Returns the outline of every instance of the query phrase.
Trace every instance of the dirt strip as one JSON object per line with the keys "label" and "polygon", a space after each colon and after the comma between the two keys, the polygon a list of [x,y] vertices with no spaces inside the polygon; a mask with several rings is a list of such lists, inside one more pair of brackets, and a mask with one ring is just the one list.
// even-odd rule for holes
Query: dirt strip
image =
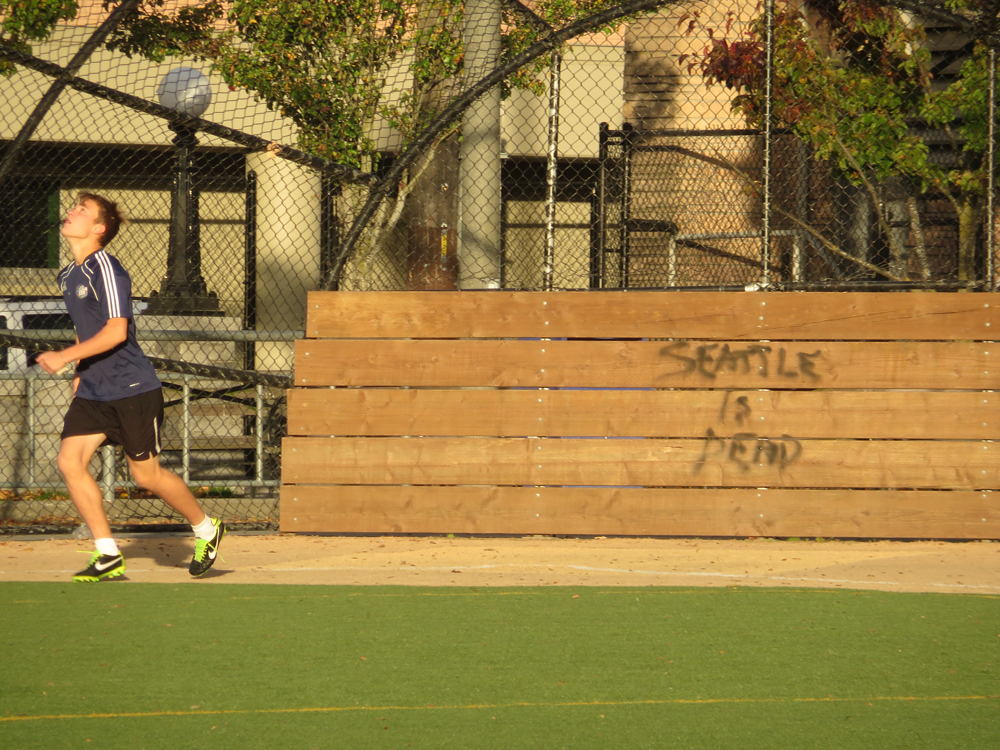
{"label": "dirt strip", "polygon": [[[229,534],[222,547],[222,560],[203,578],[194,582],[186,572],[193,548],[192,537],[173,535],[144,535],[118,540],[128,563],[127,580],[170,583],[239,583],[453,586],[736,586],[811,587],[1000,595],[1000,544],[989,542],[876,542],[603,538],[504,537],[500,538],[396,537],[324,537],[291,535]],[[20,539],[0,539],[0,581],[69,581],[72,574],[86,566],[90,542],[61,538]]]}

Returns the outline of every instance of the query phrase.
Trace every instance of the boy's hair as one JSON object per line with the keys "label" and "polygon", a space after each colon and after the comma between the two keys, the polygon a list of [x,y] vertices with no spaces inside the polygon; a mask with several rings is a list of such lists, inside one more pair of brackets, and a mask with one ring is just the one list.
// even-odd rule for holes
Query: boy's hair
{"label": "boy's hair", "polygon": [[124,219],[116,203],[102,196],[83,191],[77,195],[77,205],[89,200],[97,204],[99,208],[98,222],[105,226],[105,230],[99,237],[99,243],[102,248],[111,242],[117,234]]}

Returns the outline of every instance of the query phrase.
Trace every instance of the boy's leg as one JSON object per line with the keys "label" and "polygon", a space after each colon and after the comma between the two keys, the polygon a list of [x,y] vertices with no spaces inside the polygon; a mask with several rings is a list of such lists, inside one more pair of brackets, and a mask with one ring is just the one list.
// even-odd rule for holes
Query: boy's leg
{"label": "boy's leg", "polygon": [[102,579],[118,577],[125,572],[126,564],[113,539],[103,504],[103,493],[89,471],[89,463],[96,450],[105,440],[104,434],[70,436],[63,438],[57,460],[57,465],[65,480],[71,498],[94,537],[97,550],[93,555],[87,568],[74,575],[73,581],[97,582]]}
{"label": "boy's leg", "polygon": [[182,479],[176,474],[162,467],[158,455],[141,461],[128,456],[128,463],[133,478],[139,486],[152,492],[161,498],[172,508],[185,517],[192,526],[196,526],[203,522],[206,517],[198,502]]}
{"label": "boy's leg", "polygon": [[66,483],[70,497],[95,539],[111,538],[111,532],[103,504],[103,494],[99,486],[89,471],[89,464],[95,452],[105,440],[104,434],[74,436],[63,438],[57,460],[57,465]]}
{"label": "boy's leg", "polygon": [[172,508],[183,515],[191,525],[197,539],[194,555],[189,569],[192,576],[202,576],[217,560],[219,546],[226,533],[226,526],[219,520],[209,518],[203,511],[188,487],[178,475],[162,467],[158,455],[141,461],[128,456],[128,460],[132,476],[139,485],[158,495]]}

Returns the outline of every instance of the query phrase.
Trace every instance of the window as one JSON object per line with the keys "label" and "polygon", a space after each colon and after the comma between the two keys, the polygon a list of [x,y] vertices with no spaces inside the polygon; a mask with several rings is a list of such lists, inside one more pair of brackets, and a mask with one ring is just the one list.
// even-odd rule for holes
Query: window
{"label": "window", "polygon": [[[38,314],[25,314],[22,318],[22,326],[24,330],[73,330],[74,328],[71,316],[67,313],[40,313]],[[34,365],[40,352],[36,351],[29,351],[27,362],[28,366]],[[63,342],[68,345],[74,343],[74,339],[68,339]]]}
{"label": "window", "polygon": [[59,220],[60,212],[58,183],[49,177],[19,176],[6,179],[0,186],[0,261],[0,267],[35,268],[57,268],[59,261]]}

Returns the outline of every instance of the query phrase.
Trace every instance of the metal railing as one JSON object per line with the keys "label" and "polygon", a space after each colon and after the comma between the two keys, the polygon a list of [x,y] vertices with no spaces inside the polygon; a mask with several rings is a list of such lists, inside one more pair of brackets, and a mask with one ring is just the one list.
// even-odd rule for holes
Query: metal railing
{"label": "metal railing", "polygon": [[[27,475],[23,481],[0,482],[0,489],[60,489],[64,487],[64,482],[38,481],[38,442],[36,390],[38,381],[72,380],[72,374],[52,375],[34,372],[20,374],[0,373],[0,381],[25,381],[26,403],[25,436],[27,452]],[[223,481],[229,487],[280,487],[280,479],[265,479],[264,474],[264,453],[266,446],[264,430],[265,410],[265,386],[257,384],[254,388],[255,415],[252,449],[255,453],[252,478],[243,480],[227,478]],[[191,393],[191,381],[200,378],[190,375],[182,375],[181,418],[181,437],[180,442],[181,470],[179,474],[186,484],[191,484],[191,454],[196,449],[192,444]],[[101,454],[102,465],[99,483],[107,500],[112,498],[116,487],[138,487],[133,480],[117,480],[118,468],[115,452],[111,446],[103,446]],[[200,450],[217,450],[225,448],[226,438],[215,438],[220,445]],[[177,404],[171,404],[167,409],[176,408]]]}
{"label": "metal railing", "polygon": [[[165,392],[165,420],[161,438],[163,463],[193,489],[208,491],[215,514],[256,528],[273,527],[277,520],[275,503],[280,480],[279,442],[284,432],[284,385],[290,381],[289,373],[244,372],[247,381],[233,380],[241,371],[199,363],[191,372],[160,372]],[[24,368],[24,358],[20,356],[14,370],[0,373],[0,409],[6,414],[3,437],[10,458],[0,475],[0,520],[8,531],[26,526],[64,527],[75,522],[76,514],[65,493],[65,485],[55,468],[63,414],[71,398],[68,387],[73,374],[48,375],[35,366]],[[174,512],[142,490],[129,474],[122,449],[104,445],[95,457],[91,467],[106,503],[116,502],[114,524],[170,524]],[[305,335],[301,330],[228,331],[196,330],[138,330],[140,342],[219,342],[235,344],[234,356],[240,356],[240,345],[256,342],[292,343]],[[39,329],[10,334],[0,342],[27,349],[31,342],[38,342],[38,350],[51,349],[54,343],[73,339],[73,330]]]}

